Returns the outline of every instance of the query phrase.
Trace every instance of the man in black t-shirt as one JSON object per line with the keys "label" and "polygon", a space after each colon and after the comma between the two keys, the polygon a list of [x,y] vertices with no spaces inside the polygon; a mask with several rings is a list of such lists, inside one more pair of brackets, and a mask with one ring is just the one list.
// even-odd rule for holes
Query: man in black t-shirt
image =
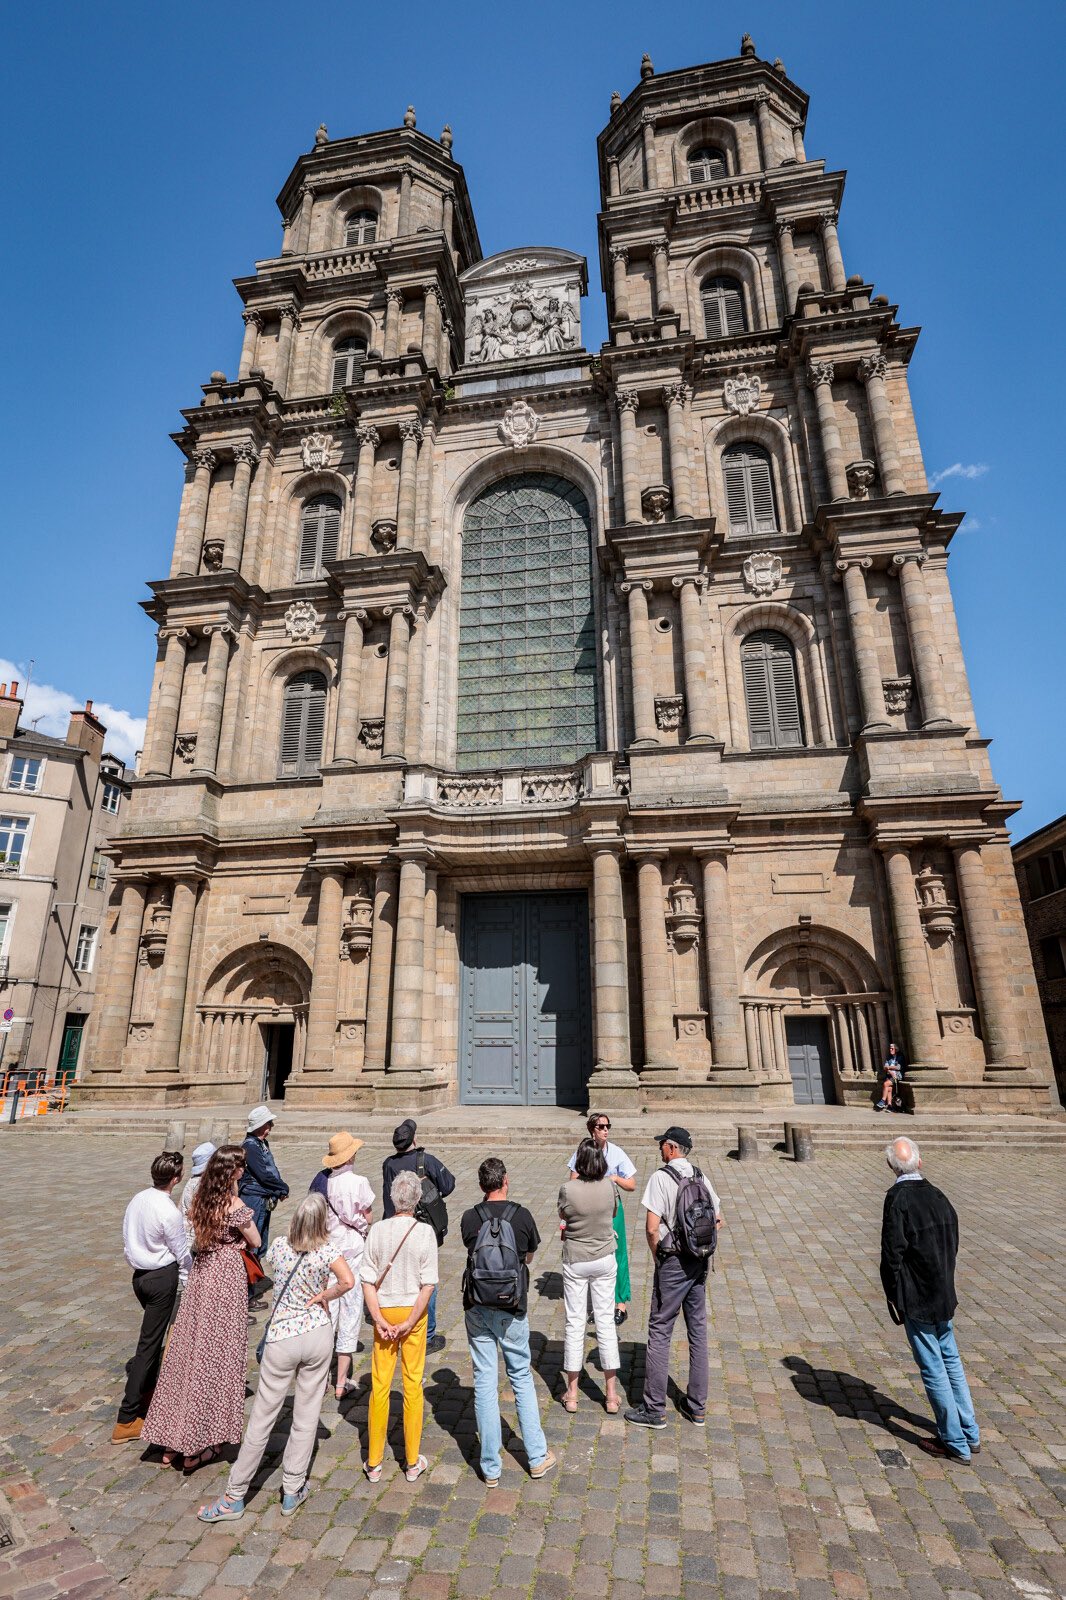
{"label": "man in black t-shirt", "polygon": [[[464,1304],[467,1336],[474,1370],[475,1406],[484,1481],[492,1488],[498,1485],[502,1468],[502,1439],[498,1392],[498,1356],[501,1352],[515,1399],[518,1421],[532,1479],[543,1478],[556,1464],[556,1458],[546,1445],[531,1370],[528,1315],[529,1263],[541,1241],[534,1217],[527,1209],[508,1200],[509,1184],[505,1164],[492,1156],[482,1163],[477,1174],[484,1201],[463,1214],[459,1228],[468,1252],[468,1266],[464,1281]],[[508,1306],[478,1303],[472,1258],[484,1223],[496,1218],[510,1225],[518,1258],[518,1294]],[[505,1229],[497,1243],[505,1268],[510,1252]]]}
{"label": "man in black t-shirt", "polygon": [[[395,1153],[383,1161],[383,1218],[387,1220],[396,1214],[391,1199],[391,1184],[400,1171],[413,1171],[431,1180],[442,1201],[454,1191],[456,1181],[449,1169],[433,1155],[415,1143],[417,1128],[415,1120],[407,1118],[397,1126],[392,1137]],[[438,1287],[434,1286],[427,1313],[427,1353],[436,1354],[446,1347],[446,1338],[437,1331]],[[448,1229],[447,1207],[441,1204],[442,1226],[435,1226],[438,1248],[442,1245]]]}

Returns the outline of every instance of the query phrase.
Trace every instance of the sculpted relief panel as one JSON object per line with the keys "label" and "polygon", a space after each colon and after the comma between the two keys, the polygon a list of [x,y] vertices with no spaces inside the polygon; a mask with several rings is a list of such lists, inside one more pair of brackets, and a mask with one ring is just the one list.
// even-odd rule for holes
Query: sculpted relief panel
{"label": "sculpted relief panel", "polygon": [[563,354],[581,347],[579,299],[585,288],[584,259],[559,249],[536,252],[507,252],[479,263],[462,277],[466,309],[466,362],[475,365],[523,359],[528,356]]}

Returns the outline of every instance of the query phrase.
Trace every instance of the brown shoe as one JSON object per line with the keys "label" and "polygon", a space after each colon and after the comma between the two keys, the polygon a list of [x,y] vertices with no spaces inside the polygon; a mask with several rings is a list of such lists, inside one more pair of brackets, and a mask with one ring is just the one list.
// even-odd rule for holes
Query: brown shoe
{"label": "brown shoe", "polygon": [[549,1450],[544,1459],[530,1469],[530,1478],[539,1479],[547,1475],[557,1464],[557,1457]]}
{"label": "brown shoe", "polygon": [[127,1424],[117,1423],[114,1428],[110,1439],[113,1444],[121,1444],[138,1440],[141,1435],[143,1424],[143,1418],[137,1418]]}

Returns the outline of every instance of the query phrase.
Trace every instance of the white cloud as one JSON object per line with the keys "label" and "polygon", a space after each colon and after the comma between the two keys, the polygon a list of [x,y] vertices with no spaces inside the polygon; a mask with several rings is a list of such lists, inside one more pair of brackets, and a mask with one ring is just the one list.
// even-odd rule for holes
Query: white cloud
{"label": "white cloud", "polygon": [[[7,659],[0,657],[0,682],[18,681],[25,702],[21,718],[22,727],[30,727],[36,721],[39,732],[56,737],[65,737],[71,711],[84,709],[84,700],[46,683],[31,682],[28,692],[25,687],[26,669]],[[132,764],[135,752],[143,746],[146,719],[99,701],[94,701],[93,713],[107,728],[105,748],[127,764]]]}
{"label": "white cloud", "polygon": [[990,467],[985,463],[978,463],[966,464],[957,462],[931,476],[930,482],[933,487],[937,487],[943,482],[949,479],[956,478],[967,480],[979,479],[988,473]]}
{"label": "white cloud", "polygon": [[967,513],[965,519],[963,526],[963,531],[970,532],[975,532],[981,530],[983,526],[981,521]]}

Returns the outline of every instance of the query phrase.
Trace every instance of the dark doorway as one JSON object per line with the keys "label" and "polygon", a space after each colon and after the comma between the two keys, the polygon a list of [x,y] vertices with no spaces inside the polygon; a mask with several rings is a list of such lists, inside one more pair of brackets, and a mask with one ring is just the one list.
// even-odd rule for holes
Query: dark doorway
{"label": "dark doorway", "polygon": [[585,1084],[591,1063],[590,986],[587,897],[584,893],[481,895],[464,897],[462,925],[462,996],[460,1026],[460,1096],[464,1104],[554,1105],[581,1106],[586,1102]]}
{"label": "dark doorway", "polygon": [[786,1017],[785,1022],[790,1072],[796,1104],[834,1104],[835,1096],[830,1047],[828,1018],[811,1016],[807,1017]]}
{"label": "dark doorway", "polygon": [[287,1081],[292,1070],[295,1029],[295,1023],[274,1023],[263,1026],[265,1046],[264,1096],[269,1100],[284,1099]]}
{"label": "dark doorway", "polygon": [[64,1029],[56,1072],[56,1082],[66,1079],[70,1083],[75,1079],[87,1017],[83,1014],[68,1013],[65,1018]]}

